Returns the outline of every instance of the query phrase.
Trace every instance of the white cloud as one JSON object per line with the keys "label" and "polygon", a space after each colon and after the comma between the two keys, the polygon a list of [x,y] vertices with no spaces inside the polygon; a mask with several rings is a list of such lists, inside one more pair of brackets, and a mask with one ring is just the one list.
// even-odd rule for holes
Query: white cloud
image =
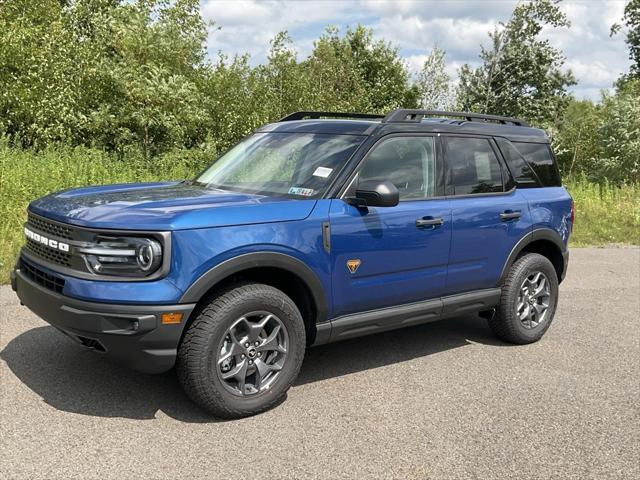
{"label": "white cloud", "polygon": [[[314,41],[329,23],[344,28],[360,23],[373,28],[376,37],[385,39],[398,46],[412,71],[416,73],[435,44],[447,51],[448,70],[452,78],[463,63],[477,64],[481,44],[488,44],[488,34],[498,22],[508,20],[517,0],[357,0],[347,1],[313,0],[297,1],[275,0],[262,1],[252,0],[204,0],[201,11],[206,19],[215,21],[220,30],[211,29],[208,42],[209,53],[214,57],[219,50],[230,55],[237,53],[249,53],[254,64],[266,61],[270,41],[279,31],[288,30],[293,37],[296,49],[303,58],[311,52]],[[611,87],[612,82],[628,69],[629,61],[623,35],[609,36],[610,27],[622,17],[624,0],[568,0],[559,4],[572,23],[571,28],[547,29],[543,33],[553,45],[562,49],[567,58],[566,68],[571,68],[580,83],[573,90],[579,98],[598,98],[600,89]]]}
{"label": "white cloud", "polygon": [[[210,54],[214,55],[219,51],[232,55],[238,53],[250,53],[254,63],[265,62],[270,47],[269,42],[278,32],[286,30],[290,32],[313,25],[341,24],[343,18],[352,16],[349,12],[356,6],[352,2],[310,0],[302,1],[271,0],[267,1],[247,0],[208,0],[202,2],[202,14],[205,19],[215,22],[215,27],[209,32],[208,47]],[[296,47],[303,57],[311,52],[313,39],[309,38],[303,39],[294,37]]]}

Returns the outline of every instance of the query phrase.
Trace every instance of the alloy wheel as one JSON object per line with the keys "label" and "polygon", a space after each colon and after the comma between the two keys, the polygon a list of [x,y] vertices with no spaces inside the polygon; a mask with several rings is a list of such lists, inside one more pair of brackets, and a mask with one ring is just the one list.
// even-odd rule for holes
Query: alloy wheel
{"label": "alloy wheel", "polygon": [[520,287],[516,308],[516,313],[520,321],[525,328],[530,329],[534,328],[547,320],[551,298],[551,289],[549,281],[546,275],[539,271],[534,271],[527,276]]}
{"label": "alloy wheel", "polygon": [[246,314],[236,320],[227,330],[218,350],[215,367],[218,376],[227,391],[235,395],[246,396],[258,394],[270,388],[278,377],[286,361],[289,344],[289,337],[285,325],[276,315],[265,311],[255,311]]}

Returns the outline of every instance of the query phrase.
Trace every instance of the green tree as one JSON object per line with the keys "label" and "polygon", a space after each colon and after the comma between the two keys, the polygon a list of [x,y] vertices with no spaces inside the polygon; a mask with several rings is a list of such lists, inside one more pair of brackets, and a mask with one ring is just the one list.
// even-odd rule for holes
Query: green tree
{"label": "green tree", "polygon": [[458,99],[462,109],[480,112],[523,117],[541,126],[549,125],[560,116],[569,99],[567,87],[576,83],[571,72],[563,72],[564,57],[561,51],[551,46],[548,40],[541,38],[542,29],[546,26],[557,28],[569,26],[569,22],[558,6],[557,1],[549,0],[533,0],[516,5],[510,20],[490,33],[491,44],[489,48],[482,47],[480,56],[482,63],[477,69],[465,64],[459,71]]}
{"label": "green tree", "polygon": [[[419,94],[417,87],[411,84],[408,70],[396,47],[383,40],[374,40],[372,30],[359,25],[341,36],[338,29],[330,26],[315,44],[310,58],[303,62],[307,83],[311,85],[312,97],[318,100],[330,100],[324,107],[339,108],[349,107],[354,110],[385,113],[392,108],[401,107],[417,107]],[[320,82],[316,81],[312,74],[320,74]]]}
{"label": "green tree", "polygon": [[315,42],[313,52],[303,64],[307,88],[307,104],[309,109],[344,111],[364,111],[369,108],[368,93],[363,81],[350,44],[339,34],[339,29],[330,26],[322,36]]}
{"label": "green tree", "polygon": [[416,83],[420,93],[420,104],[421,108],[428,109],[451,110],[455,103],[452,93],[450,77],[446,71],[445,51],[437,47],[434,47],[425,61],[422,68]]}
{"label": "green tree", "polygon": [[591,176],[599,176],[598,159],[603,155],[599,133],[599,129],[603,121],[603,114],[602,107],[589,100],[576,100],[572,99],[565,110],[562,118],[555,127],[553,132],[554,148],[563,176],[567,178],[578,175]]}
{"label": "green tree", "polygon": [[603,98],[603,121],[598,133],[603,151],[602,157],[598,163],[599,179],[607,178],[617,183],[626,182],[640,182],[640,79],[630,79],[613,95],[605,94]]}
{"label": "green tree", "polygon": [[204,71],[206,26],[200,15],[198,0],[139,0],[132,2],[113,0],[38,1],[7,0],[0,10],[0,130],[22,146],[43,146],[53,141],[73,144],[92,144],[120,150],[130,145],[139,145],[147,155],[176,146],[192,146],[204,134],[200,126],[203,120],[202,99],[197,84]]}
{"label": "green tree", "polygon": [[76,46],[60,1],[54,0],[44,0],[35,2],[28,0],[9,0],[0,5],[0,130],[11,137],[17,145],[28,146],[45,144],[50,141],[74,141],[78,119],[82,116],[80,95],[81,72],[78,67],[85,64],[84,51]]}
{"label": "green tree", "polygon": [[368,94],[368,110],[374,112],[385,112],[393,108],[400,107],[413,108],[417,107],[419,93],[417,88],[409,82],[409,72],[396,47],[383,40],[374,41],[372,30],[359,25],[354,29],[348,29],[343,41],[350,49],[354,59],[356,68],[363,82],[363,86]]}
{"label": "green tree", "polygon": [[103,96],[98,104],[90,108],[89,121],[92,134],[100,143],[112,148],[121,149],[131,143],[140,145],[146,155],[174,147],[194,145],[202,135],[198,124],[204,120],[203,99],[198,87],[198,79],[204,68],[206,29],[200,14],[198,0],[178,0],[174,2],[147,0],[141,0],[132,4],[124,3],[110,13],[98,35],[99,46],[102,50],[96,65]]}

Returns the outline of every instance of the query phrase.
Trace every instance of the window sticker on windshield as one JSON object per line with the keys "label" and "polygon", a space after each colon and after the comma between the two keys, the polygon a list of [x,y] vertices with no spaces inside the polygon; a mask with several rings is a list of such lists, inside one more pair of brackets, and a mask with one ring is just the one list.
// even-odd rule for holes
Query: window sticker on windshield
{"label": "window sticker on windshield", "polygon": [[332,168],[322,167],[317,167],[315,171],[313,172],[313,176],[317,176],[319,177],[326,178],[330,175],[333,170]]}
{"label": "window sticker on windshield", "polygon": [[314,193],[314,189],[305,188],[297,187],[291,187],[288,192],[288,193],[293,195],[308,196],[312,196]]}

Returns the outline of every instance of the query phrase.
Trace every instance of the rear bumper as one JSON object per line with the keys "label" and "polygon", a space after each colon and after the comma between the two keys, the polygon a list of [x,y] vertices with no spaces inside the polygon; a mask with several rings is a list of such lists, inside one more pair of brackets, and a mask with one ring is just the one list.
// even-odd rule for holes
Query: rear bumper
{"label": "rear bumper", "polygon": [[[136,370],[147,373],[161,373],[174,367],[179,341],[185,324],[196,304],[162,305],[121,305],[88,302],[64,296],[48,289],[27,278],[20,270],[16,269],[12,272],[11,283],[21,302],[44,320],[65,334],[77,343],[126,365]],[[162,325],[160,319],[162,313],[183,313],[183,318],[180,324]]]}

